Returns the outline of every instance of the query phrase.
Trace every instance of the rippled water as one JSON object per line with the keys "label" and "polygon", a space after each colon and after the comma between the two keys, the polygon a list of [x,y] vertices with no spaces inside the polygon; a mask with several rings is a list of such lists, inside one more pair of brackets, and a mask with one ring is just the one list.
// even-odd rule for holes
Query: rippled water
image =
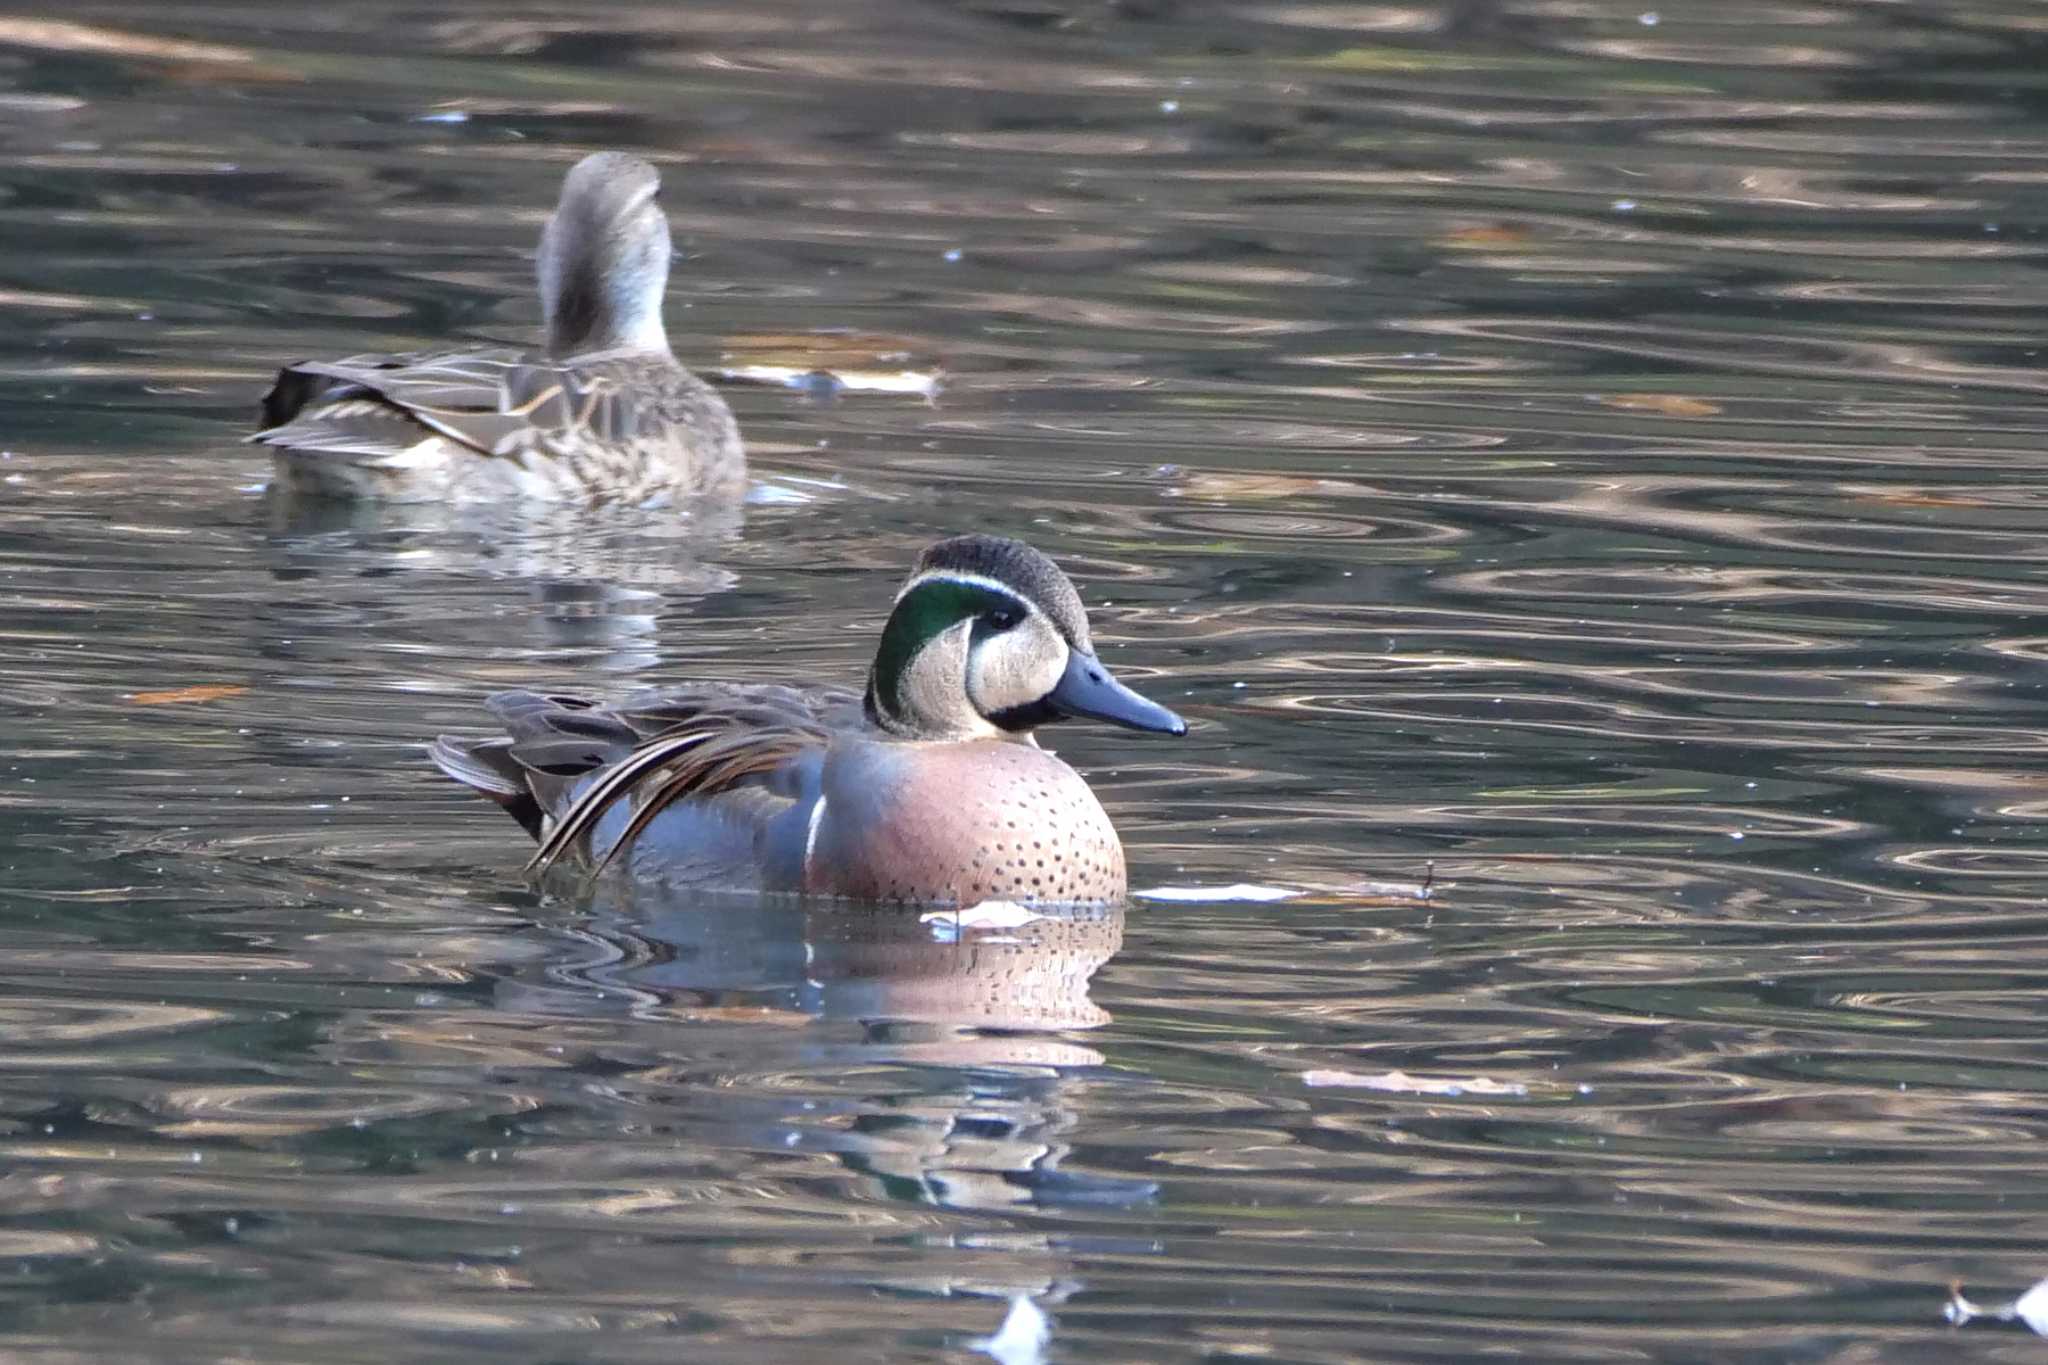
{"label": "rippled water", "polygon": [[[1022,1293],[1052,1316],[1052,1360],[1872,1359],[2039,1358],[2026,1336],[1940,1325],[1950,1278],[1991,1299],[2047,1274],[2048,1008],[2047,387],[2041,375],[2048,26],[2033,4],[911,4],[255,6],[131,0],[0,20],[0,620],[14,722],[0,748],[0,1350],[17,1359],[961,1360]],[[506,684],[629,688],[684,676],[859,678],[896,578],[925,541],[967,527],[1024,534],[1076,571],[1113,664],[1196,722],[1183,743],[1078,728],[1057,738],[1106,796],[1141,887],[1294,887],[1292,901],[1158,900],[996,932],[850,908],[762,911],[531,889],[516,828],[425,768],[420,745]],[[744,515],[304,516],[265,503],[265,460],[235,443],[278,360],[534,333],[529,251],[564,165],[596,145],[662,159],[680,249],[670,331],[705,367],[899,353],[946,376],[939,400],[733,387],[762,488]],[[1376,893],[1433,874],[1428,901]]]}

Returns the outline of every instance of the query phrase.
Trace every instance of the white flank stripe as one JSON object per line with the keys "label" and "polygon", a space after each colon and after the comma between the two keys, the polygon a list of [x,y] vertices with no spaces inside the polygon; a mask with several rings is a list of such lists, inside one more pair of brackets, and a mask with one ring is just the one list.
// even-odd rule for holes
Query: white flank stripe
{"label": "white flank stripe", "polygon": [[808,883],[813,856],[827,803],[825,795],[821,792],[808,819],[806,842],[803,861],[803,873]]}

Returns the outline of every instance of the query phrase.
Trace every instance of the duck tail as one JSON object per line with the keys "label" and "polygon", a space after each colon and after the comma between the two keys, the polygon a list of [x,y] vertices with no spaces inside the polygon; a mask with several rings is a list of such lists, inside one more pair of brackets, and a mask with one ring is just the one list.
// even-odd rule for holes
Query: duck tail
{"label": "duck tail", "polygon": [[471,742],[443,734],[429,747],[429,757],[443,773],[498,803],[536,840],[541,838],[544,814],[526,781],[524,768],[511,757],[512,740],[502,738]]}

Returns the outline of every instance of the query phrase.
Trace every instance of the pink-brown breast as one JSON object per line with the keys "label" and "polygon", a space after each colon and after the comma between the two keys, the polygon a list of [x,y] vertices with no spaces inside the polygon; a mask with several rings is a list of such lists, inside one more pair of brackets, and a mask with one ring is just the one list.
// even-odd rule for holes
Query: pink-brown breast
{"label": "pink-brown breast", "polygon": [[969,904],[985,901],[1089,903],[1122,900],[1127,888],[1123,850],[1109,819],[1083,779],[1055,756],[1028,745],[993,740],[962,743],[909,743],[863,739],[841,741],[827,758],[823,783],[824,803],[805,857],[805,890],[869,900]]}

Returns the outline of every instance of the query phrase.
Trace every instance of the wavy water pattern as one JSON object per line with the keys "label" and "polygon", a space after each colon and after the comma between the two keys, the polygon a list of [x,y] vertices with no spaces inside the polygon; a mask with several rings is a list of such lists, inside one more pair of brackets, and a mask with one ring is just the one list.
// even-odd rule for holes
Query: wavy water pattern
{"label": "wavy water pattern", "polygon": [[[2048,829],[2048,383],[2042,376],[2043,16],[2031,4],[1167,3],[606,4],[271,7],[95,0],[59,16],[0,15],[0,645],[12,706],[0,775],[0,1354],[24,1360],[971,1360],[1019,1294],[1050,1318],[1049,1359],[1357,1361],[2031,1358],[2017,1325],[1941,1323],[1950,1280],[1993,1303],[2044,1276]],[[615,692],[678,677],[860,679],[898,576],[929,539],[970,527],[1028,536],[1075,572],[1109,662],[1195,723],[1181,743],[1071,726],[1051,736],[1103,794],[1149,901],[1016,923],[527,883],[516,828],[422,764],[428,736],[477,728],[483,694],[536,684]],[[935,396],[733,384],[758,486],[734,514],[609,507],[542,513],[284,507],[240,434],[282,360],[536,336],[530,253],[564,166],[602,145],[660,160],[678,251],[667,321],[691,364],[827,371],[873,355],[937,380]]]}

